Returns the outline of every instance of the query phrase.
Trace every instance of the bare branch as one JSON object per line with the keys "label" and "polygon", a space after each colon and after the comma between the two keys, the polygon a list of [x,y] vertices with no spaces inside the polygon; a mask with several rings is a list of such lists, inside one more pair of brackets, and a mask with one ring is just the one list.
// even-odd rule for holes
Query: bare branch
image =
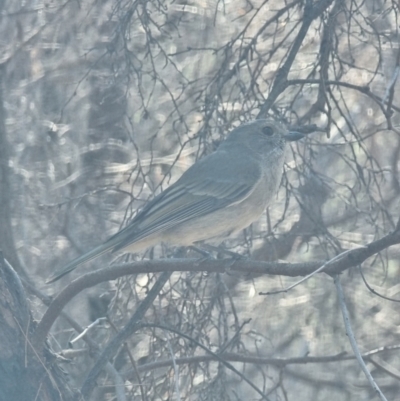
{"label": "bare branch", "polygon": [[385,397],[377,384],[368,370],[362,357],[360,352],[354,335],[351,326],[349,314],[347,308],[345,301],[343,292],[338,275],[334,276],[334,280],[337,292],[340,306],[342,313],[346,331],[348,337],[357,360],[361,367],[371,386],[376,392],[383,401],[387,401],[386,397]]}

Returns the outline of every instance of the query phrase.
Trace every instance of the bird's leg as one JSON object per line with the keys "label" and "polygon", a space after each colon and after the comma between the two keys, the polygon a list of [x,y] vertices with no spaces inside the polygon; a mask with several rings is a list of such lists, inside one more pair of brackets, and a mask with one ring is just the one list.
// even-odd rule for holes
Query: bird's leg
{"label": "bird's leg", "polygon": [[172,257],[175,258],[184,258],[187,256],[188,250],[191,250],[196,252],[200,254],[201,258],[195,264],[199,264],[207,260],[214,259],[216,258],[211,254],[211,253],[193,245],[189,246],[187,246],[179,247],[174,250]]}
{"label": "bird's leg", "polygon": [[229,256],[236,261],[237,260],[247,259],[247,256],[242,255],[238,253],[230,251],[220,246],[215,246],[208,244],[202,244],[202,246],[210,251],[216,252],[228,255]]}
{"label": "bird's leg", "polygon": [[204,250],[194,245],[191,245],[189,248],[194,251],[198,253],[203,256],[196,262],[197,267],[198,266],[204,262],[210,260],[214,260],[215,258],[211,253]]}
{"label": "bird's leg", "polygon": [[183,246],[182,246],[173,250],[172,254],[172,258],[185,258],[187,255],[187,247]]}
{"label": "bird's leg", "polygon": [[204,257],[204,258],[211,259],[215,259],[213,255],[209,252],[194,245],[192,245],[188,248],[198,253]]}

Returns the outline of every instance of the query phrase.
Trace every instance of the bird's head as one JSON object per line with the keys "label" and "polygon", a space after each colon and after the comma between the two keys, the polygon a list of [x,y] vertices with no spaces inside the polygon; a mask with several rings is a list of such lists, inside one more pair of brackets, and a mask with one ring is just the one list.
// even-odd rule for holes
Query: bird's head
{"label": "bird's head", "polygon": [[296,141],[304,137],[302,133],[288,131],[284,125],[278,122],[268,119],[261,119],[243,124],[232,131],[231,132],[225,142],[225,146],[244,146],[253,150],[258,153],[264,154],[271,152],[283,152],[287,141]]}

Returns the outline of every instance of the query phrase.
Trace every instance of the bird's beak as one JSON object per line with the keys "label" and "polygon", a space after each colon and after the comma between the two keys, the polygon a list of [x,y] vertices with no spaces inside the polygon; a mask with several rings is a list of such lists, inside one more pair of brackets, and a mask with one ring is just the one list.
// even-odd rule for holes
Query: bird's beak
{"label": "bird's beak", "polygon": [[293,131],[294,132],[289,132],[283,136],[288,141],[296,141],[303,138],[304,136],[305,135],[299,132]]}

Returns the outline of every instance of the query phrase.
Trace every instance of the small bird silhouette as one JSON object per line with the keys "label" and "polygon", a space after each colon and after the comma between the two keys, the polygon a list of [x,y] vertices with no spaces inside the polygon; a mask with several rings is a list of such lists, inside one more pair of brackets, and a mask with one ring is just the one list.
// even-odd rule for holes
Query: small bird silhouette
{"label": "small bird silhouette", "polygon": [[297,141],[305,135],[297,132],[289,132],[282,124],[269,120],[260,119],[235,128],[213,153],[199,160],[186,171],[177,181],[147,204],[132,220],[127,226],[100,245],[72,261],[57,271],[46,282],[54,282],[80,265],[110,251],[114,252],[122,250],[135,253],[160,243],[183,246],[191,245],[195,242],[215,238],[223,238],[243,229],[259,218],[274,196],[280,183],[283,171],[285,145],[287,141]]}

